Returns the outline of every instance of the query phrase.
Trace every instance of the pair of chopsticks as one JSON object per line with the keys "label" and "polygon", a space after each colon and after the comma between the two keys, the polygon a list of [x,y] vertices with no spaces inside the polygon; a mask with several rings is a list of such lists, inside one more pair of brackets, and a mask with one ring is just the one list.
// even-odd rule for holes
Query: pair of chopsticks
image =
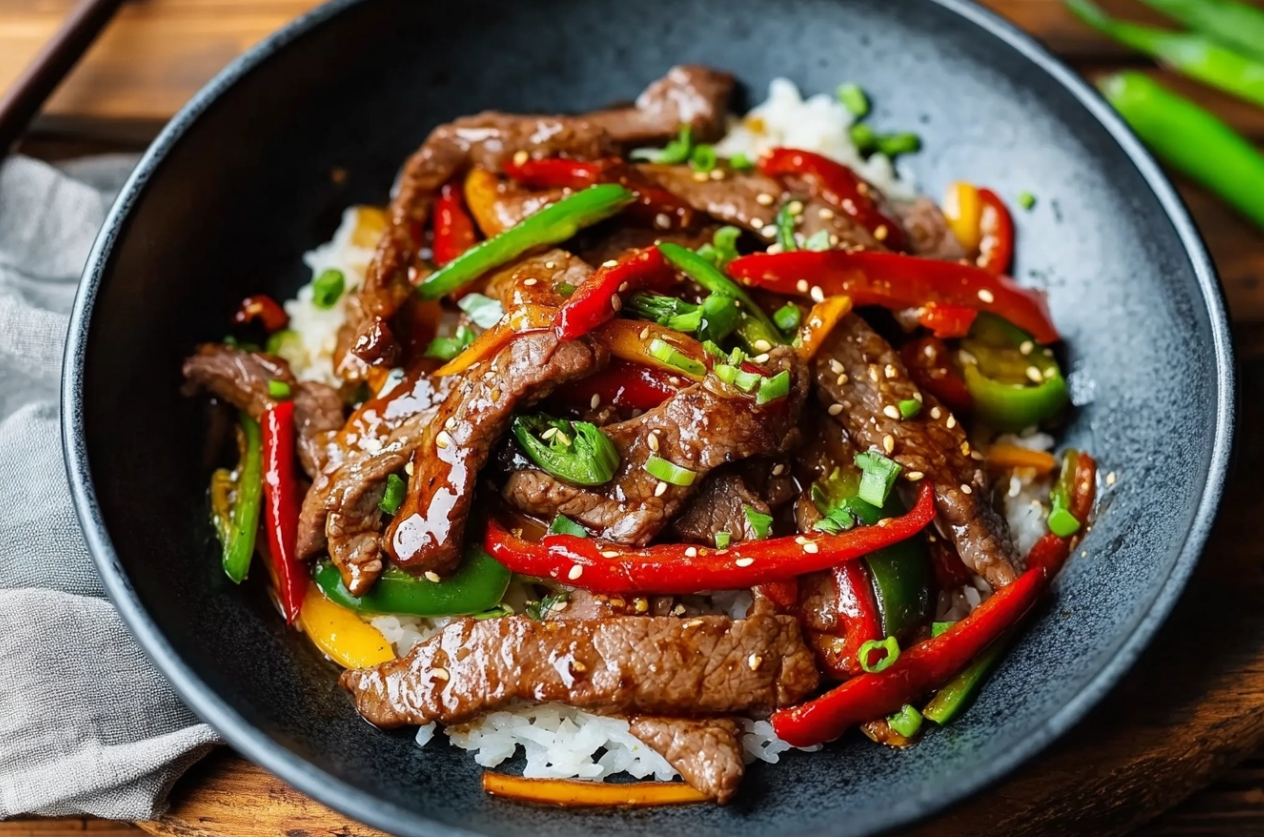
{"label": "pair of chopsticks", "polygon": [[10,89],[0,95],[0,157],[4,156],[26,129],[47,99],[79,60],[113,16],[124,0],[81,0],[52,39],[36,57]]}

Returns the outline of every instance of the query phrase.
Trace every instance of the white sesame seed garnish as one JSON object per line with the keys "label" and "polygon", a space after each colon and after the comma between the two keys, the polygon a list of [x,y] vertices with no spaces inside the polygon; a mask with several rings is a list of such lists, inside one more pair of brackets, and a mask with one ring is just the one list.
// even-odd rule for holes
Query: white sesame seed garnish
{"label": "white sesame seed garnish", "polygon": [[1112,486],[1116,483],[1117,477],[1116,472],[1112,471],[1106,475],[1105,482],[1108,487]]}
{"label": "white sesame seed garnish", "polygon": [[884,374],[886,378],[891,379],[898,377],[898,369],[892,364],[887,364],[884,369]]}
{"label": "white sesame seed garnish", "polygon": [[534,278],[529,278],[523,281],[524,286],[530,287],[538,284],[538,279]]}
{"label": "white sesame seed garnish", "polygon": [[521,166],[529,159],[529,155],[527,151],[523,150],[519,150],[513,155],[512,159],[515,165]]}
{"label": "white sesame seed garnish", "polygon": [[764,352],[751,358],[754,363],[760,364],[767,363],[770,358],[769,352]]}
{"label": "white sesame seed garnish", "polygon": [[893,405],[886,405],[882,411],[885,416],[894,420],[898,420],[901,418],[901,414],[898,408]]}
{"label": "white sesame seed garnish", "polygon": [[961,492],[968,495],[972,494],[972,488],[967,484],[962,483],[960,487]]}
{"label": "white sesame seed garnish", "polygon": [[763,206],[769,206],[773,204],[775,200],[774,196],[768,193],[759,193],[756,197],[756,202]]}
{"label": "white sesame seed garnish", "polygon": [[829,242],[831,247],[837,247],[841,240],[837,234],[830,234],[829,238]]}
{"label": "white sesame seed garnish", "polygon": [[977,296],[983,302],[987,304],[992,304],[995,300],[994,294],[989,289],[983,288],[978,291]]}
{"label": "white sesame seed garnish", "polygon": [[1036,366],[1029,366],[1025,371],[1026,377],[1036,383],[1040,383],[1044,380],[1041,372]]}
{"label": "white sesame seed garnish", "polygon": [[754,229],[758,230],[764,227],[765,223],[761,218],[755,217],[750,220],[750,224]]}
{"label": "white sesame seed garnish", "polygon": [[893,436],[887,433],[882,439],[883,448],[888,455],[894,452],[895,442]]}
{"label": "white sesame seed garnish", "polygon": [[773,476],[779,476],[783,474],[785,470],[785,465],[782,463],[778,463],[773,467],[771,472]]}
{"label": "white sesame seed garnish", "polygon": [[756,654],[751,654],[748,658],[748,667],[753,671],[759,670],[763,662],[762,657]]}
{"label": "white sesame seed garnish", "polygon": [[829,358],[829,366],[832,372],[836,374],[844,372],[845,367],[835,358]]}
{"label": "white sesame seed garnish", "polygon": [[660,449],[660,443],[658,438],[657,431],[653,431],[647,437],[647,445],[651,451],[656,452]]}
{"label": "white sesame seed garnish", "polygon": [[810,319],[808,324],[810,328],[814,330],[819,329],[823,326],[823,322],[819,317],[814,317]]}
{"label": "white sesame seed garnish", "polygon": [[547,269],[552,270],[557,267],[556,262],[550,260],[546,261],[544,267]]}
{"label": "white sesame seed garnish", "polygon": [[454,416],[449,416],[445,421],[443,425],[445,429],[450,430],[454,430],[456,427],[456,422]]}
{"label": "white sesame seed garnish", "polygon": [[752,348],[758,352],[762,353],[771,351],[772,345],[768,340],[762,339],[758,339],[752,343]]}
{"label": "white sesame seed garnish", "polygon": [[450,435],[446,430],[442,430],[436,435],[435,442],[436,446],[440,448],[446,448],[451,444],[452,440]]}
{"label": "white sesame seed garnish", "polygon": [[818,553],[819,549],[818,545],[813,542],[809,542],[803,545],[803,552],[810,554],[814,554]]}
{"label": "white sesame seed garnish", "polygon": [[1034,349],[1034,343],[1029,340],[1020,344],[1020,353],[1024,355],[1029,355]]}
{"label": "white sesame seed garnish", "polygon": [[611,295],[610,304],[613,310],[617,312],[621,309],[622,305],[622,301],[618,294]]}
{"label": "white sesame seed garnish", "polygon": [[718,181],[725,179],[726,174],[725,170],[718,168],[712,170],[709,174],[710,179]]}
{"label": "white sesame seed garnish", "polygon": [[807,543],[808,539],[803,535],[799,535],[795,537],[795,543],[801,546]]}
{"label": "white sesame seed garnish", "polygon": [[437,583],[441,581],[441,577],[436,573],[432,571],[426,571],[423,576],[429,581],[433,583]]}
{"label": "white sesame seed garnish", "polygon": [[567,576],[569,580],[577,580],[583,574],[583,566],[576,564],[570,570]]}
{"label": "white sesame seed garnish", "polygon": [[810,292],[810,297],[814,302],[819,303],[823,302],[825,298],[824,292],[820,286],[812,286]]}
{"label": "white sesame seed garnish", "polygon": [[780,243],[773,243],[767,248],[766,252],[769,254],[777,254],[785,251]]}
{"label": "white sesame seed garnish", "polygon": [[619,554],[618,551],[610,550],[600,552],[602,557],[609,558],[613,558],[618,557]]}
{"label": "white sesame seed garnish", "polygon": [[954,415],[949,414],[945,422],[945,426],[949,429],[951,429],[955,427],[957,423]]}
{"label": "white sesame seed garnish", "polygon": [[615,259],[611,259],[604,261],[601,265],[601,267],[606,268],[611,268],[618,265],[618,261]]}
{"label": "white sesame seed garnish", "polygon": [[446,682],[450,680],[450,675],[447,669],[441,666],[437,666],[431,669],[430,674],[433,679]]}
{"label": "white sesame seed garnish", "polygon": [[877,365],[870,365],[868,368],[868,375],[872,382],[877,383],[880,378],[880,374]]}
{"label": "white sesame seed garnish", "polygon": [[697,627],[704,624],[704,620],[700,618],[695,618],[697,619],[692,619],[683,624],[685,628],[692,628]]}
{"label": "white sesame seed garnish", "polygon": [[685,556],[690,558],[697,557],[698,553],[697,548],[690,546],[685,551]]}
{"label": "white sesame seed garnish", "polygon": [[706,182],[708,179],[708,175],[706,172],[696,171],[692,173],[692,179],[697,182]]}
{"label": "white sesame seed garnish", "polygon": [[1057,372],[1056,367],[1049,367],[1044,370],[1043,376],[1045,380],[1049,380],[1053,378]]}
{"label": "white sesame seed garnish", "polygon": [[658,497],[662,497],[666,493],[668,486],[667,482],[661,481],[656,485],[654,492],[654,496]]}
{"label": "white sesame seed garnish", "polygon": [[833,210],[827,207],[823,207],[818,210],[818,217],[823,220],[832,220],[835,216]]}
{"label": "white sesame seed garnish", "polygon": [[600,394],[595,393],[592,397],[590,401],[590,409],[594,410],[598,408],[601,402],[601,398]]}
{"label": "white sesame seed garnish", "polygon": [[639,339],[644,340],[648,339],[650,334],[650,330],[647,325],[638,335]]}
{"label": "white sesame seed garnish", "polygon": [[809,284],[806,279],[801,279],[796,282],[796,290],[801,293],[807,293],[809,289]]}
{"label": "white sesame seed garnish", "polygon": [[587,668],[585,664],[578,660],[571,660],[570,667],[573,672],[582,673],[586,672]]}
{"label": "white sesame seed garnish", "polygon": [[554,612],[559,612],[564,610],[568,607],[569,603],[566,598],[560,598],[551,603],[550,610]]}
{"label": "white sesame seed garnish", "polygon": [[686,609],[683,604],[678,604],[672,609],[672,613],[678,616],[685,615]]}
{"label": "white sesame seed garnish", "polygon": [[414,473],[415,469],[414,464],[411,460],[407,462],[404,469],[407,475],[411,477]]}
{"label": "white sesame seed garnish", "polygon": [[881,242],[886,240],[889,234],[889,231],[886,225],[880,225],[875,229],[874,234],[875,239]]}
{"label": "white sesame seed garnish", "polygon": [[836,416],[842,413],[844,408],[841,404],[837,403],[830,405],[827,409],[828,414],[832,416]]}
{"label": "white sesame seed garnish", "polygon": [[734,564],[738,567],[744,568],[753,565],[755,559],[748,557],[742,557],[744,558],[739,558],[734,561]]}
{"label": "white sesame seed garnish", "polygon": [[792,215],[801,215],[804,210],[804,204],[797,199],[790,202],[787,206],[788,212]]}
{"label": "white sesame seed garnish", "polygon": [[846,373],[842,373],[838,375],[836,381],[836,385],[840,387],[848,383],[849,377]]}
{"label": "white sesame seed garnish", "polygon": [[919,390],[914,393],[914,398],[919,404],[923,403],[923,395]]}
{"label": "white sesame seed garnish", "polygon": [[671,218],[668,214],[660,212],[655,215],[655,225],[660,229],[668,229],[671,225]]}
{"label": "white sesame seed garnish", "polygon": [[941,410],[937,405],[930,410],[930,414],[931,418],[937,420],[941,418],[942,414]]}
{"label": "white sesame seed garnish", "polygon": [[905,473],[906,479],[911,482],[918,482],[924,478],[924,473],[920,471],[910,471]]}
{"label": "white sesame seed garnish", "polygon": [[541,433],[541,439],[546,441],[549,440],[556,435],[559,431],[557,427],[548,427],[545,431]]}
{"label": "white sesame seed garnish", "polygon": [[766,238],[771,239],[775,237],[777,233],[776,227],[772,224],[766,224],[760,231],[761,235]]}

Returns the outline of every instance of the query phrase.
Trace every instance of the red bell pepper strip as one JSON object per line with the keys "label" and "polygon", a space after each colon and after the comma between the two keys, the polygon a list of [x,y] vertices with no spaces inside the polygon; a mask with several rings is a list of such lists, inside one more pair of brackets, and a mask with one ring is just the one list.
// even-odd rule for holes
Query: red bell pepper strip
{"label": "red bell pepper strip", "polygon": [[649,222],[659,229],[681,229],[691,227],[694,221],[694,211],[672,193],[652,183],[622,160],[612,158],[589,162],[559,158],[527,159],[521,163],[509,162],[503,166],[503,171],[520,184],[533,188],[562,188],[581,189],[599,183],[618,183],[636,192],[637,199],[627,212]]}
{"label": "red bell pepper strip", "polygon": [[442,267],[457,258],[473,246],[477,241],[474,223],[465,206],[462,191],[458,183],[450,182],[442,186],[434,208],[434,236],[432,246],[434,262],[438,267]]}
{"label": "red bell pepper strip", "polygon": [[296,548],[299,511],[298,486],[295,478],[294,463],[295,454],[294,405],[292,401],[280,401],[262,414],[262,439],[264,514],[270,554],[278,580],[278,593],[287,622],[293,625],[298,617],[306,591],[308,577],[297,557]]}
{"label": "red bell pepper strip", "polygon": [[278,331],[285,328],[288,323],[288,316],[282,307],[270,296],[260,294],[249,296],[243,299],[233,317],[233,323],[244,325],[257,319],[268,333]]}
{"label": "red bell pepper strip", "polygon": [[978,314],[977,310],[971,308],[930,302],[923,306],[918,318],[919,324],[932,332],[935,337],[942,339],[960,338],[967,336]]}
{"label": "red bell pepper strip", "polygon": [[849,562],[834,567],[832,571],[837,597],[839,627],[844,638],[842,644],[828,653],[826,661],[836,675],[848,676],[862,672],[858,656],[861,648],[866,642],[882,639],[882,627],[877,603],[871,582],[862,562]]}
{"label": "red bell pepper strip", "polygon": [[484,546],[491,556],[514,572],[607,594],[661,593],[683,595],[718,589],[740,589],[827,569],[914,536],[934,518],[933,488],[924,480],[920,485],[917,502],[909,513],[877,525],[860,527],[835,535],[793,536],[744,543],[722,550],[682,544],[666,544],[637,549],[587,538],[555,534],[533,543],[511,534],[495,520],[489,521]]}
{"label": "red bell pepper strip", "polygon": [[796,578],[783,581],[771,582],[755,586],[755,592],[764,596],[772,602],[779,611],[787,611],[794,607],[798,600],[798,583]]}
{"label": "red bell pepper strip", "polygon": [[775,148],[759,158],[758,165],[760,172],[769,177],[794,176],[806,179],[817,195],[864,227],[877,239],[893,250],[906,250],[905,234],[900,224],[882,212],[870,193],[870,187],[849,168],[820,154],[789,148]]}
{"label": "red bell pepper strip", "polygon": [[739,257],[729,264],[729,274],[743,283],[790,295],[808,296],[812,288],[819,288],[824,295],[849,295],[857,306],[876,305],[896,310],[920,307],[932,302],[992,312],[1031,334],[1037,341],[1048,344],[1061,340],[1049,314],[1044,296],[1040,292],[1017,285],[1011,278],[990,273],[976,266],[927,259],[896,253],[831,250],[827,251],[796,251],[776,254],[758,253]]}
{"label": "red bell pepper strip", "polygon": [[560,340],[574,340],[613,318],[621,307],[621,295],[648,285],[669,284],[674,278],[674,270],[666,261],[656,245],[627,253],[612,265],[600,267],[586,278],[561,308],[555,321],[554,330]]}
{"label": "red bell pepper strip", "polygon": [[1043,568],[1033,568],[1025,572],[1011,584],[999,590],[973,612],[940,635],[923,641],[902,652],[896,661],[880,673],[858,675],[821,697],[795,707],[774,712],[771,720],[778,737],[795,746],[804,747],[831,741],[853,726],[897,712],[903,705],[942,685],[963,669],[983,650],[1030,611],[1052,576]]}
{"label": "red bell pepper strip", "polygon": [[989,189],[980,188],[978,192],[981,204],[980,228],[982,235],[979,254],[976,263],[983,269],[993,274],[1008,275],[1012,265],[1014,249],[1014,226],[1011,214],[999,196]]}
{"label": "red bell pepper strip", "polygon": [[963,379],[950,364],[948,350],[942,340],[934,337],[924,337],[905,344],[901,350],[901,355],[913,381],[920,389],[936,398],[954,412],[967,413],[971,411],[973,399]]}
{"label": "red bell pepper strip", "polygon": [[555,391],[555,396],[564,402],[582,408],[592,408],[594,396],[598,406],[610,405],[620,409],[648,410],[658,406],[681,389],[680,385],[672,385],[671,378],[681,382],[680,377],[665,371],[614,358],[603,372],[564,385]]}

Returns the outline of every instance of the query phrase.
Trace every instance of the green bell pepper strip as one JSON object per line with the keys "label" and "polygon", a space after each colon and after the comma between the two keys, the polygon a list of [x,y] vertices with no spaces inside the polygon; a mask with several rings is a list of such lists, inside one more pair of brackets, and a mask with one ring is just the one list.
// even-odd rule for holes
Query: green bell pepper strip
{"label": "green bell pepper strip", "polygon": [[514,417],[512,431],[527,456],[545,471],[568,482],[588,486],[604,485],[613,478],[620,465],[621,457],[611,440],[596,426],[587,422],[574,422],[538,415]]}
{"label": "green bell pepper strip", "polygon": [[1084,522],[1078,519],[1071,511],[1076,491],[1075,482],[1079,458],[1079,451],[1072,449],[1064,451],[1061,473],[1050,494],[1051,511],[1046,523],[1051,532],[1060,537],[1067,538],[1078,532]]}
{"label": "green bell pepper strip", "polygon": [[658,246],[666,260],[714,295],[718,294],[738,300],[741,304],[741,317],[736,331],[742,339],[754,352],[763,352],[786,342],[769,316],[747,293],[744,289],[730,279],[718,268],[704,257],[680,245],[663,241]]}
{"label": "green bell pepper strip", "polygon": [[458,290],[486,273],[511,261],[523,253],[539,246],[561,243],[571,238],[584,228],[594,225],[619,213],[636,199],[636,193],[618,184],[599,184],[572,194],[528,217],[516,225],[470,248],[419,284],[416,290],[426,299],[435,299]]}
{"label": "green bell pepper strip", "polygon": [[[1028,334],[999,317],[984,312],[979,314],[971,328],[970,335],[962,341],[962,349],[975,361],[963,364],[962,376],[973,402],[974,415],[991,428],[1003,431],[1017,431],[1040,424],[1060,412],[1069,401],[1067,386],[1056,361],[1048,350],[1037,346]],[[1039,383],[1033,383],[1033,377],[1039,378]]]}
{"label": "green bell pepper strip", "polygon": [[1254,60],[1212,39],[1199,34],[1171,32],[1161,29],[1129,23],[1112,18],[1091,0],[1063,0],[1081,21],[1114,39],[1162,62],[1185,75],[1253,103],[1264,106],[1264,62]]}
{"label": "green bell pepper strip", "polygon": [[510,582],[511,572],[475,544],[467,548],[462,562],[455,573],[437,582],[415,577],[398,567],[387,567],[370,590],[362,596],[353,596],[345,586],[338,568],[328,561],[319,563],[315,572],[315,583],[324,595],[335,603],[358,613],[404,615],[428,617],[467,615],[483,613],[499,604]]}
{"label": "green bell pepper strip", "polygon": [[1141,72],[1125,72],[1104,78],[1099,83],[1101,92],[1141,138],[1162,160],[1210,189],[1264,230],[1264,155],[1226,123],[1193,102],[1168,90]]}
{"label": "green bell pepper strip", "polygon": [[232,510],[231,521],[227,535],[223,542],[222,565],[227,576],[235,583],[239,583],[246,578],[253,555],[262,507],[262,449],[261,432],[258,424],[244,412],[239,415],[244,444],[238,471],[236,495]]}
{"label": "green bell pepper strip", "polygon": [[1264,61],[1264,11],[1248,4],[1234,0],[1140,0],[1146,5],[1173,18],[1194,31],[1223,42],[1245,55]]}
{"label": "green bell pepper strip", "polygon": [[971,704],[994,667],[1008,647],[1012,631],[998,638],[971,663],[968,667],[946,684],[922,710],[922,716],[941,726],[946,725],[961,715]]}

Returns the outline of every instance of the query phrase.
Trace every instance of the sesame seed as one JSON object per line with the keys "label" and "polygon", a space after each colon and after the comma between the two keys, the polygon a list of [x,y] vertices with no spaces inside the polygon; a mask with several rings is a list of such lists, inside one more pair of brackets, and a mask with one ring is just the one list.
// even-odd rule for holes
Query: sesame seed
{"label": "sesame seed", "polygon": [[1108,473],[1105,479],[1106,486],[1112,486],[1115,484],[1117,477],[1116,472],[1113,471]]}
{"label": "sesame seed", "polygon": [[972,488],[967,484],[962,483],[960,487],[961,492],[968,495],[972,494]]}
{"label": "sesame seed", "polygon": [[756,202],[763,206],[769,206],[773,204],[775,200],[774,196],[768,193],[759,193],[756,197]]}
{"label": "sesame seed", "polygon": [[983,288],[978,291],[977,296],[983,302],[987,304],[992,304],[995,300],[994,294],[990,290]]}
{"label": "sesame seed", "polygon": [[761,229],[760,234],[764,237],[770,239],[774,238],[777,233],[776,227],[771,224],[767,224]]}
{"label": "sesame seed", "polygon": [[629,285],[626,281],[621,283],[617,289],[618,293],[625,293],[629,290]]}
{"label": "sesame seed", "polygon": [[836,381],[836,385],[841,386],[846,385],[849,379],[847,373],[842,373],[838,375]]}
{"label": "sesame seed", "polygon": [[762,664],[762,657],[756,654],[751,654],[748,658],[748,667],[753,671],[758,670]]}
{"label": "sesame seed", "polygon": [[1027,377],[1035,383],[1040,383],[1044,380],[1041,372],[1036,366],[1029,366],[1025,371]]}
{"label": "sesame seed", "polygon": [[799,279],[796,284],[796,290],[801,293],[807,293],[809,288],[809,283],[804,279]]}
{"label": "sesame seed", "polygon": [[619,553],[613,550],[601,551],[602,557],[611,558],[618,557]]}
{"label": "sesame seed", "polygon": [[541,435],[541,439],[546,441],[549,440],[556,435],[559,431],[557,427],[548,427]]}
{"label": "sesame seed", "polygon": [[594,394],[590,401],[590,409],[594,410],[598,408],[601,402],[601,398],[600,394]]}
{"label": "sesame seed", "polygon": [[407,475],[411,477],[414,473],[415,469],[414,464],[411,460],[405,465],[405,471]]}
{"label": "sesame seed", "polygon": [[886,378],[891,379],[898,377],[898,369],[892,364],[887,364],[884,369],[884,374]]}
{"label": "sesame seed", "polygon": [[618,265],[617,259],[609,259],[602,263],[601,267],[606,268],[611,268]]}
{"label": "sesame seed", "polygon": [[634,611],[642,613],[648,611],[648,607],[649,607],[647,599],[641,598],[637,598],[634,602]]}
{"label": "sesame seed", "polygon": [[961,443],[960,449],[962,454],[966,456],[969,456],[971,452],[971,448],[968,441]]}
{"label": "sesame seed", "polygon": [[524,280],[523,284],[528,287],[536,285],[538,283],[538,279],[534,278],[529,278]]}
{"label": "sesame seed", "polygon": [[565,610],[569,604],[568,599],[562,598],[554,601],[550,606],[550,610],[554,612],[559,612]]}
{"label": "sesame seed", "polygon": [[782,245],[779,243],[773,243],[767,248],[766,252],[769,254],[776,254],[784,252]]}
{"label": "sesame seed", "polygon": [[772,345],[767,339],[759,339],[753,342],[752,347],[755,350],[762,353],[768,352],[772,349]]}
{"label": "sesame seed", "polygon": [[883,448],[888,455],[894,452],[895,442],[893,436],[888,434],[883,437],[882,444],[883,442]]}
{"label": "sesame seed", "polygon": [[551,261],[546,261],[544,267],[550,270],[555,269],[557,265],[554,261],[550,260]]}
{"label": "sesame seed", "polygon": [[924,473],[920,471],[910,471],[905,474],[906,479],[911,482],[918,482],[924,478]]}
{"label": "sesame seed", "polygon": [[809,320],[809,327],[814,330],[819,329],[823,326],[823,322],[819,317],[814,317]]}
{"label": "sesame seed", "polygon": [[1049,380],[1053,378],[1057,372],[1056,367],[1050,367],[1045,369],[1044,374],[1044,379]]}
{"label": "sesame seed", "polygon": [[706,182],[708,179],[708,174],[705,172],[695,171],[692,175],[693,180],[697,182]]}
{"label": "sesame seed", "polygon": [[518,150],[512,157],[514,164],[520,166],[526,162],[529,158],[528,152],[524,150]]}
{"label": "sesame seed", "polygon": [[811,298],[814,302],[819,303],[823,302],[825,297],[823,290],[820,286],[812,286],[810,293]]}
{"label": "sesame seed", "polygon": [[1029,355],[1034,349],[1034,344],[1032,341],[1028,340],[1019,345],[1020,353],[1024,355]]}
{"label": "sesame seed", "polygon": [[578,660],[572,660],[570,666],[571,670],[575,672],[582,673],[587,671],[587,666]]}
{"label": "sesame seed", "polygon": [[668,214],[659,212],[655,216],[655,225],[661,229],[668,229],[671,225],[671,218]]}
{"label": "sesame seed", "polygon": [[450,681],[450,675],[447,669],[440,666],[435,666],[430,672],[433,679],[443,681]]}
{"label": "sesame seed", "polygon": [[969,456],[974,460],[979,461],[983,461],[985,457],[982,453],[976,450],[971,450]]}
{"label": "sesame seed", "polygon": [[690,558],[697,557],[699,551],[694,547],[690,547],[685,550],[685,556]]}
{"label": "sesame seed", "polygon": [[656,485],[654,492],[654,496],[658,497],[662,497],[666,493],[668,486],[667,482],[661,481]]}
{"label": "sesame seed", "polygon": [[757,217],[750,219],[750,224],[754,229],[758,230],[762,228],[765,224],[763,220]]}
{"label": "sesame seed", "polygon": [[931,408],[930,414],[932,418],[937,420],[941,418],[942,412],[940,408],[937,406]]}
{"label": "sesame seed", "polygon": [[809,542],[803,545],[803,552],[810,554],[814,554],[818,553],[819,549],[818,545],[813,542]]}
{"label": "sesame seed", "polygon": [[923,395],[919,390],[914,393],[914,398],[919,404],[923,402]]}
{"label": "sesame seed", "polygon": [[836,416],[842,413],[844,408],[841,404],[837,403],[830,405],[827,409],[828,414],[832,416]]}
{"label": "sesame seed", "polygon": [[794,538],[796,544],[801,545],[805,544],[809,541],[804,535],[799,535]]}
{"label": "sesame seed", "polygon": [[829,364],[831,371],[837,374],[842,373],[845,368],[836,358],[829,358]]}
{"label": "sesame seed", "polygon": [[704,620],[699,618],[689,620],[689,621],[684,624],[684,628],[692,628],[697,627],[704,624]]}
{"label": "sesame seed", "polygon": [[880,242],[885,241],[889,235],[889,231],[886,225],[879,225],[874,232],[874,237]]}
{"label": "sesame seed", "polygon": [[787,206],[788,212],[792,215],[801,215],[804,210],[804,204],[798,200],[792,200]]}
{"label": "sesame seed", "polygon": [[852,199],[847,198],[842,201],[842,207],[847,214],[854,216],[857,211],[856,205]]}
{"label": "sesame seed", "polygon": [[569,580],[577,580],[583,574],[583,566],[576,564],[570,570],[567,576]]}
{"label": "sesame seed", "polygon": [[837,247],[840,242],[840,237],[836,234],[830,234],[829,238],[829,242],[832,247]]}
{"label": "sesame seed", "polygon": [[436,573],[432,571],[426,571],[423,576],[429,581],[433,583],[437,583],[441,581],[441,577]]}
{"label": "sesame seed", "polygon": [[784,473],[785,469],[785,465],[782,463],[778,463],[773,467],[771,472],[773,476],[779,476]]}
{"label": "sesame seed", "polygon": [[762,364],[768,362],[770,356],[768,352],[764,352],[751,358],[754,363]]}
{"label": "sesame seed", "polygon": [[682,615],[686,612],[686,608],[682,604],[678,604],[673,608],[672,613],[678,616]]}
{"label": "sesame seed", "polygon": [[885,416],[898,421],[901,417],[899,409],[893,405],[886,405],[882,411]]}
{"label": "sesame seed", "polygon": [[750,557],[743,557],[735,560],[735,565],[744,568],[753,565],[754,559]]}
{"label": "sesame seed", "polygon": [[954,415],[949,414],[946,420],[945,425],[949,430],[955,427],[957,423]]}
{"label": "sesame seed", "polygon": [[818,210],[818,217],[823,220],[832,220],[835,216],[833,210],[827,207],[823,207]]}
{"label": "sesame seed", "polygon": [[711,180],[719,181],[724,179],[726,175],[725,170],[718,168],[712,170],[709,174]]}
{"label": "sesame seed", "polygon": [[622,301],[618,294],[611,295],[610,304],[613,310],[617,312],[621,309],[622,305]]}
{"label": "sesame seed", "polygon": [[501,395],[501,392],[499,388],[493,388],[489,394],[490,400],[497,403]]}
{"label": "sesame seed", "polygon": [[456,427],[456,422],[454,416],[449,416],[444,423],[444,428],[448,430],[454,430]]}
{"label": "sesame seed", "polygon": [[638,335],[639,339],[644,340],[648,339],[650,334],[650,330],[647,325]]}
{"label": "sesame seed", "polygon": [[657,433],[657,431],[650,433],[647,437],[647,444],[651,451],[656,452],[659,450],[660,445]]}
{"label": "sesame seed", "polygon": [[868,375],[872,382],[877,383],[880,377],[878,367],[874,365],[870,365],[868,368]]}
{"label": "sesame seed", "polygon": [[450,434],[446,431],[441,431],[436,435],[435,442],[436,446],[440,448],[446,448],[451,444],[452,440]]}

